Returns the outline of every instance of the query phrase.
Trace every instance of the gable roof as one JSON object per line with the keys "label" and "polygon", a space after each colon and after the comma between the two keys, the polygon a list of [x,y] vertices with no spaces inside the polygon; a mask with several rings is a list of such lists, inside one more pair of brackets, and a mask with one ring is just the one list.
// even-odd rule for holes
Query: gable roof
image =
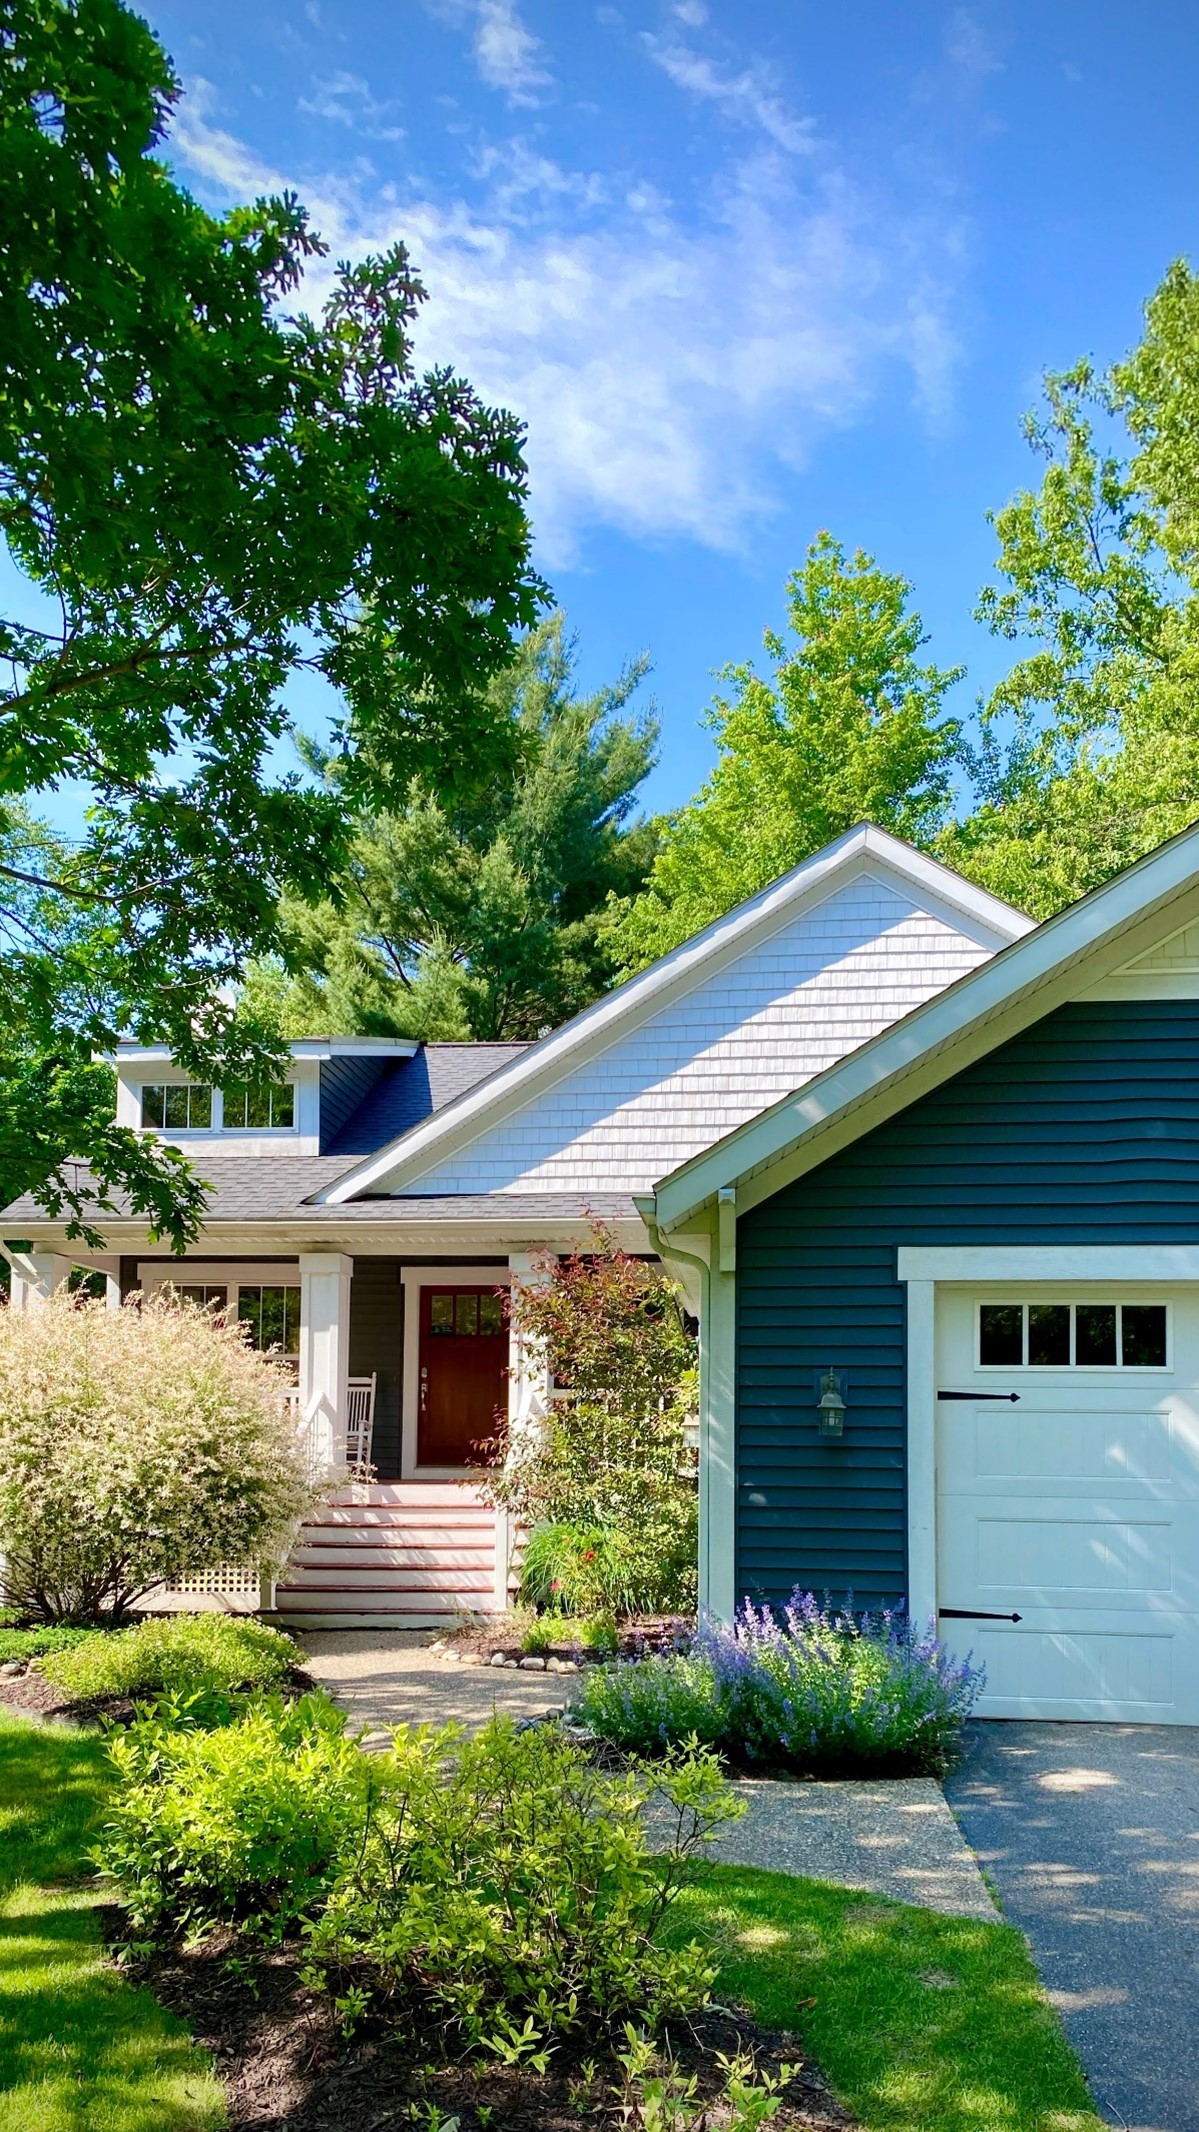
{"label": "gable roof", "polygon": [[661,1231],[675,1230],[721,1193],[735,1192],[738,1214],[761,1202],[1033,1023],[1199,917],[1199,828],[1196,824],[1050,920],[1040,925],[799,1089],[664,1177],[655,1188],[653,1217]]}
{"label": "gable roof", "polygon": [[342,1204],[363,1194],[409,1191],[432,1170],[650,1018],[863,872],[886,879],[993,953],[1028,931],[1034,922],[884,830],[861,824],[641,973],[634,976],[435,1115],[411,1127],[313,1196],[317,1204]]}

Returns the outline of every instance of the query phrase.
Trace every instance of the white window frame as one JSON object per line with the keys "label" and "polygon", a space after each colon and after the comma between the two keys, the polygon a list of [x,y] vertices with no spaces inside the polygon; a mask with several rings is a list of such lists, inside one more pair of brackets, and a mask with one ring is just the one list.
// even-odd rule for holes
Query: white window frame
{"label": "white window frame", "polygon": [[[1173,1310],[1169,1300],[1157,1294],[1129,1295],[1105,1292],[1107,1284],[1096,1284],[1097,1292],[1083,1295],[1075,1288],[1061,1295],[1042,1293],[1035,1296],[999,1293],[976,1299],[973,1333],[975,1369],[998,1375],[1018,1370],[1022,1373],[1042,1371],[1066,1376],[1091,1375],[1123,1379],[1132,1374],[1163,1375],[1173,1370]],[[1027,1311],[1029,1306],[1043,1304],[1069,1306],[1084,1304],[1110,1305],[1116,1309],[1119,1316],[1126,1302],[1132,1305],[1157,1305],[1166,1312],[1166,1361],[1160,1365],[1117,1363],[1080,1363],[1075,1360],[1055,1364],[1030,1362],[984,1363],[981,1357],[981,1312],[984,1306],[1017,1307]],[[1028,1317],[1024,1321],[1024,1349],[1028,1346]]]}
{"label": "white window frame", "polygon": [[[149,1296],[168,1286],[223,1286],[227,1292],[226,1318],[228,1323],[237,1323],[239,1294],[242,1287],[287,1286],[301,1290],[301,1270],[297,1261],[265,1263],[261,1265],[231,1262],[195,1262],[183,1260],[167,1266],[160,1261],[138,1263],[138,1286]],[[296,1362],[298,1356],[285,1358]]]}
{"label": "white window frame", "polygon": [[[148,1077],[137,1084],[138,1115],[140,1130],[173,1140],[179,1138],[207,1138],[223,1129],[223,1103],[220,1089],[215,1084],[194,1080],[191,1076],[166,1074]],[[147,1124],[144,1119],[144,1101],[146,1092],[151,1087],[164,1089],[173,1087],[208,1088],[210,1095],[210,1122],[208,1126],[188,1126],[182,1128]]]}

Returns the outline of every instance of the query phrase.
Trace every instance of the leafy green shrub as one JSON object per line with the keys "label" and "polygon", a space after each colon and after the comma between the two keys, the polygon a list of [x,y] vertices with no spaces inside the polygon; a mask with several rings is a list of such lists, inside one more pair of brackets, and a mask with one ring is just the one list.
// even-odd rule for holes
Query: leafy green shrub
{"label": "leafy green shrub", "polygon": [[0,1663],[40,1658],[50,1653],[69,1650],[89,1641],[107,1640],[107,1631],[55,1624],[26,1629],[0,1628]]}
{"label": "leafy green shrub", "polygon": [[152,1937],[194,1933],[222,1921],[277,1935],[292,1927],[325,1897],[338,1872],[362,1840],[372,1763],[345,1734],[343,1716],[327,1696],[314,1693],[287,1705],[276,1697],[257,1697],[234,1712],[232,1722],[208,1730],[178,1722],[185,1708],[147,1716],[111,1739],[109,1751],[118,1781],[95,1854],[97,1865],[118,1883],[135,1925]]}
{"label": "leafy green shrub", "polygon": [[561,1632],[561,1623],[533,1617],[520,1633],[520,1650],[527,1655],[538,1655],[551,1651]]}
{"label": "leafy green shrub", "polygon": [[[526,1565],[526,1594],[535,1604],[561,1604],[566,1608],[614,1607],[621,1612],[687,1609],[694,1605],[697,1539],[696,1457],[688,1438],[695,1383],[694,1344],[684,1326],[678,1288],[664,1271],[622,1252],[602,1224],[593,1224],[593,1248],[562,1260],[549,1254],[535,1266],[531,1280],[511,1285],[513,1323],[523,1349],[571,1398],[552,1404],[542,1426],[498,1445],[484,1484],[491,1498],[534,1535]],[[551,1538],[537,1539],[538,1528],[550,1528]]]}
{"label": "leafy green shrub", "polygon": [[[524,2034],[530,2053],[546,2037],[606,2027],[628,2016],[651,2028],[704,2002],[714,1972],[698,1945],[666,1950],[659,1931],[685,1879],[688,1863],[713,1829],[741,1811],[710,1754],[678,1751],[652,1771],[636,1765],[618,1777],[604,1774],[553,1726],[521,1732],[503,1716],[466,1742],[454,1730],[397,1734],[393,1755],[378,1758],[380,1788],[360,1855],[342,1877],[309,1932],[313,1969],[348,2006],[422,2004],[428,2016],[451,2023],[468,2043],[499,2047]],[[650,1851],[647,1816],[652,1817],[656,1855]]]}
{"label": "leafy green shrub", "polygon": [[961,1727],[982,1685],[982,1671],[953,1658],[931,1633],[921,1634],[904,1617],[835,1614],[798,1590],[778,1621],[768,1607],[757,1611],[748,1601],[730,1627],[712,1622],[702,1626],[691,1651],[620,1664],[583,1680],[575,1711],[597,1736],[631,1751],[652,1752],[694,1735],[741,1762],[794,1769],[808,1775],[940,1774],[954,1755]]}
{"label": "leafy green shrub", "polygon": [[571,1711],[600,1738],[628,1752],[656,1755],[691,1737],[708,1746],[724,1745],[728,1727],[717,1694],[713,1669],[706,1659],[683,1654],[668,1654],[586,1671]]}
{"label": "leafy green shrub", "polygon": [[545,1611],[563,1614],[588,1614],[602,1608],[624,1615],[635,1611],[646,1583],[639,1566],[639,1550],[622,1530],[559,1520],[536,1527],[527,1543],[521,1576],[520,1599]]}
{"label": "leafy green shrub", "polygon": [[131,1628],[113,1633],[84,1632],[83,1639],[45,1659],[41,1670],[75,1700],[114,1697],[150,1697],[163,1692],[183,1695],[202,1690],[230,1691],[281,1686],[301,1657],[290,1637],[253,1619],[213,1613],[148,1619]]}
{"label": "leafy green shrub", "polygon": [[597,1613],[582,1620],[579,1626],[578,1641],[584,1649],[603,1655],[615,1656],[619,1649],[619,1638],[616,1623],[612,1613]]}
{"label": "leafy green shrub", "polygon": [[63,1291],[33,1310],[0,1310],[0,1551],[3,1555],[4,1597],[35,1619],[82,1623],[118,1616],[155,1584],[227,1563],[261,1563],[283,1557],[295,1522],[311,1499],[302,1447],[282,1401],[287,1380],[277,1362],[248,1348],[240,1330],[168,1295],[115,1311]]}

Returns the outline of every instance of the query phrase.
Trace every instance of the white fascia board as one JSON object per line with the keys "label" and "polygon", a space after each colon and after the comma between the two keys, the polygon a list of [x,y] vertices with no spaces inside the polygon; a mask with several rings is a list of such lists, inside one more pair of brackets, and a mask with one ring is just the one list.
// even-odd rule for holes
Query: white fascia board
{"label": "white fascia board", "polygon": [[[420,1047],[418,1040],[365,1038],[312,1038],[291,1041],[285,1048],[292,1059],[327,1060],[344,1056],[403,1058],[414,1056]],[[120,1040],[116,1054],[108,1062],[119,1066],[173,1063],[173,1054],[169,1047],[158,1045],[142,1045],[132,1041]]]}
{"label": "white fascia board", "polygon": [[681,1223],[724,1188],[736,1187],[738,1212],[747,1211],[1080,992],[1080,984],[1093,983],[1199,913],[1199,828],[1192,828],[980,966],[834,1066],[662,1180],[655,1192],[659,1223],[665,1232]]}
{"label": "white fascia board", "polygon": [[1159,1285],[1199,1280],[1199,1245],[1129,1245],[1107,1246],[1085,1245],[953,1246],[901,1246],[897,1254],[897,1278],[902,1282],[929,1282],[977,1285],[985,1283],[1070,1283]]}
{"label": "white fascia board", "polygon": [[341,1204],[383,1184],[396,1193],[495,1124],[502,1116],[554,1084],[674,999],[865,872],[912,894],[924,907],[994,951],[1023,936],[1035,922],[873,824],[850,830],[787,875],[620,986],[441,1111],[369,1157],[330,1186],[314,1204]]}
{"label": "white fascia board", "polygon": [[[473,1256],[504,1258],[510,1250],[568,1251],[587,1247],[592,1233],[588,1218],[544,1215],[455,1221],[423,1219],[403,1221],[304,1224],[295,1220],[213,1223],[206,1226],[191,1250],[204,1264],[221,1259],[278,1259],[310,1252],[342,1253],[357,1259],[376,1257],[450,1260]],[[154,1242],[143,1223],[126,1220],[105,1223],[105,1246],[108,1254],[187,1264],[187,1259],[175,1260],[165,1239]],[[20,1225],[19,1236],[32,1242],[35,1251],[73,1255],[88,1248],[65,1240],[65,1224],[40,1221]],[[649,1232],[640,1217],[614,1216],[604,1222],[620,1246],[631,1253],[644,1253],[650,1246]]]}

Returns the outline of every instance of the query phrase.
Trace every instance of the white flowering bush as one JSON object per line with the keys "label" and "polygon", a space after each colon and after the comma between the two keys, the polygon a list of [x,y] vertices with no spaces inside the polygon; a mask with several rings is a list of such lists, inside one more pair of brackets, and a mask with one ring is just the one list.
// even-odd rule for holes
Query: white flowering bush
{"label": "white flowering bush", "polygon": [[0,1542],[5,1600],[36,1620],[80,1623],[120,1619],[132,1602],[159,1583],[228,1564],[252,1566],[283,1559],[295,1523],[312,1501],[305,1463],[283,1396],[289,1380],[278,1363],[248,1347],[239,1328],[218,1323],[194,1304],[164,1296],[113,1311],[101,1302],[79,1302],[64,1292],[25,1312],[0,1309]]}

